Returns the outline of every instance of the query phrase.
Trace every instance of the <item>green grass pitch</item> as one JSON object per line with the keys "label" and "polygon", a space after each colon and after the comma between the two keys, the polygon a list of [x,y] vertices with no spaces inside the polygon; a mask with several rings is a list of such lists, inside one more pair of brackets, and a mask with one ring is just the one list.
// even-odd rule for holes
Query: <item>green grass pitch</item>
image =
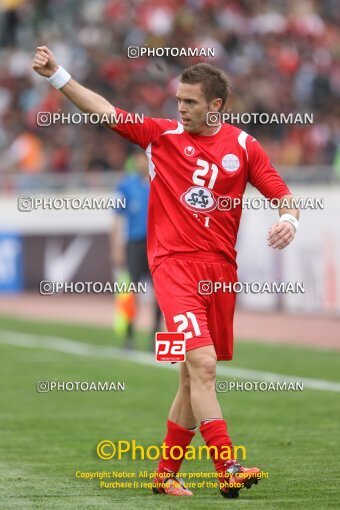
{"label": "green grass pitch", "polygon": [[[339,393],[305,389],[301,392],[231,392],[218,395],[234,444],[244,444],[248,450],[245,465],[257,465],[270,476],[248,490],[241,490],[239,500],[225,500],[215,488],[197,489],[193,498],[175,498],[154,495],[147,489],[100,489],[98,480],[80,480],[75,477],[76,471],[153,471],[156,462],[130,459],[103,461],[96,456],[96,444],[102,440],[134,439],[141,445],[161,444],[166,416],[177,386],[177,377],[174,371],[113,359],[78,355],[39,348],[31,348],[0,343],[1,411],[0,443],[1,489],[0,507],[4,509],[136,509],[216,509],[229,508],[262,510],[339,508],[339,475],[340,471],[339,440]],[[340,353],[334,352],[248,342],[238,342],[232,366],[332,381],[340,381],[339,363]],[[2,317],[0,321],[0,336],[4,339],[4,331],[59,337],[89,344],[118,346],[109,329],[76,325],[37,323]],[[62,392],[36,393],[37,380],[80,381],[125,381],[125,392]],[[181,470],[188,472],[213,471],[209,460],[185,461]],[[140,348],[149,343],[141,333],[137,342]],[[203,444],[198,433],[193,444]]]}

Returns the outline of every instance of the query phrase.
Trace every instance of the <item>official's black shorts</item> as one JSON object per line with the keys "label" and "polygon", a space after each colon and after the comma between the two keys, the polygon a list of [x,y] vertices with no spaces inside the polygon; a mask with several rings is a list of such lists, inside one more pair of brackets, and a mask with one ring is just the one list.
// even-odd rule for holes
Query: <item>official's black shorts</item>
{"label": "official's black shorts", "polygon": [[147,254],[147,243],[145,238],[144,240],[132,241],[127,242],[127,267],[130,275],[131,281],[136,284],[139,282],[145,281],[146,278],[151,278],[149,269],[148,265]]}

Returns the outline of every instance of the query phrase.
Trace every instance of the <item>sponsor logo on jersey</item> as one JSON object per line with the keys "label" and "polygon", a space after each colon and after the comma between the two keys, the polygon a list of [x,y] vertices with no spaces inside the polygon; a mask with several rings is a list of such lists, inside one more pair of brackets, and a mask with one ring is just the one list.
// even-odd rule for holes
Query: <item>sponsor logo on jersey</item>
{"label": "sponsor logo on jersey", "polygon": [[223,156],[222,161],[222,165],[225,170],[229,172],[233,172],[237,171],[240,166],[240,162],[238,157],[235,155],[230,153]]}
{"label": "sponsor logo on jersey", "polygon": [[181,198],[181,202],[187,207],[191,210],[195,211],[199,211],[206,212],[214,210],[216,207],[216,201],[212,192],[206,188],[197,186],[189,188],[186,192],[182,194]]}
{"label": "sponsor logo on jersey", "polygon": [[188,147],[185,147],[184,152],[186,156],[193,156],[195,152],[195,151],[194,147],[190,146],[186,146]]}

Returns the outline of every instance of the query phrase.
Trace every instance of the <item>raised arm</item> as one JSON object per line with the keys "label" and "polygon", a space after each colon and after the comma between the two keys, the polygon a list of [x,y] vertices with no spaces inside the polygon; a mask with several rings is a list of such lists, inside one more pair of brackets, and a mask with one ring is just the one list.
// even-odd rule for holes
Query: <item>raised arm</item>
{"label": "raised arm", "polygon": [[[116,110],[105,98],[81,85],[75,80],[71,78],[65,85],[60,88],[60,91],[82,111],[86,113],[95,113],[107,116],[116,114]],[[49,78],[58,71],[59,67],[52,52],[45,46],[38,47],[32,65],[33,70],[43,77]]]}
{"label": "raised arm", "polygon": [[68,72],[58,65],[52,52],[45,46],[38,47],[34,58],[32,67],[35,72],[44,77],[50,79],[51,84],[58,89],[83,112],[89,114],[96,114],[103,116],[102,121],[104,125],[110,128],[119,135],[138,145],[145,150],[152,141],[156,139],[168,130],[178,128],[178,122],[173,120],[165,119],[156,119],[149,117],[143,117],[143,121],[130,119],[131,114],[117,107],[117,109],[108,101],[103,97],[81,85],[76,80],[72,79]]}

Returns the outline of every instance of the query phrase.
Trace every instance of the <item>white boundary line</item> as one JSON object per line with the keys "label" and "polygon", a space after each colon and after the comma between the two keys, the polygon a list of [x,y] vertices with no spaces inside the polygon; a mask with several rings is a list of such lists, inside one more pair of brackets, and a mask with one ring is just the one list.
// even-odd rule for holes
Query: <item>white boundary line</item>
{"label": "white boundary line", "polygon": [[[56,337],[35,335],[10,331],[0,331],[0,344],[34,348],[41,348],[81,356],[89,356],[114,359],[153,366],[154,368],[177,369],[175,364],[156,363],[154,355],[137,351],[128,351],[112,347],[101,346],[97,346],[63,338]],[[334,392],[340,392],[340,383],[328,381],[280,374],[262,371],[232,367],[217,366],[217,376],[233,377],[237,379],[242,379],[260,381],[302,382],[304,388],[309,389]]]}

